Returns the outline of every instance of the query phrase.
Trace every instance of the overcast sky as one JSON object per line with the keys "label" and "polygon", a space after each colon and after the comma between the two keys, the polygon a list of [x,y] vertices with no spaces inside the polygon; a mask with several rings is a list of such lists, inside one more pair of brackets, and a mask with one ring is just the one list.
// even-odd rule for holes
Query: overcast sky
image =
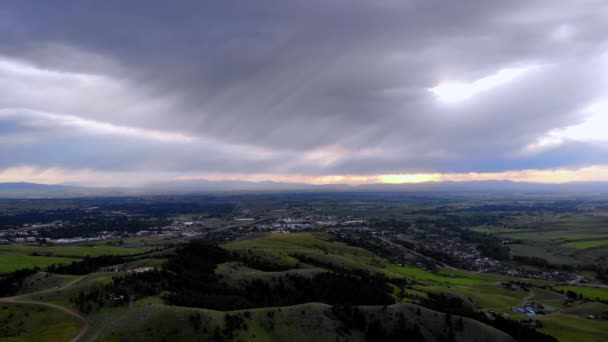
{"label": "overcast sky", "polygon": [[151,181],[195,178],[359,183],[440,180],[502,179],[556,182],[608,179],[608,0],[489,1],[485,0],[436,1],[432,0],[178,1],[4,1],[0,2],[0,181],[68,182],[95,185],[139,185]]}

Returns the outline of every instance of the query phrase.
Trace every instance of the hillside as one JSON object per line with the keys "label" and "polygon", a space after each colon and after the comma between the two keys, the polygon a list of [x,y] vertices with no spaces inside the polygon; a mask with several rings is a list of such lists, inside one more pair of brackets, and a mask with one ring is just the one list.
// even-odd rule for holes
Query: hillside
{"label": "hillside", "polygon": [[117,340],[142,341],[154,340],[189,341],[197,339],[205,341],[227,340],[304,342],[309,341],[347,341],[388,340],[407,337],[411,341],[415,341],[418,335],[425,341],[515,341],[511,337],[493,328],[470,319],[453,316],[446,318],[446,315],[411,304],[398,304],[385,307],[374,306],[358,308],[362,318],[359,323],[349,321],[347,317],[336,314],[329,305],[312,303],[280,308],[266,308],[223,312],[201,309],[173,307],[159,304],[151,303],[140,305],[134,310],[107,326],[99,337],[98,341],[113,341]]}

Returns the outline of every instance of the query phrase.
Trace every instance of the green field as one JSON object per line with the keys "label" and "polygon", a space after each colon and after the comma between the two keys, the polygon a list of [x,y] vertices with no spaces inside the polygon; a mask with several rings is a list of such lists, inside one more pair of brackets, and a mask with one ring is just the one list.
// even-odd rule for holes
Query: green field
{"label": "green field", "polygon": [[66,264],[80,259],[60,257],[38,256],[31,256],[12,252],[0,251],[0,274],[9,273],[21,269],[37,267],[43,268],[55,264]]}
{"label": "green field", "polygon": [[577,249],[583,249],[599,247],[604,246],[608,246],[608,240],[599,240],[595,241],[585,241],[571,242],[563,244],[563,246],[570,248]]}
{"label": "green field", "polygon": [[569,265],[575,265],[581,263],[578,259],[564,251],[558,253],[559,249],[556,249],[554,246],[548,245],[514,244],[510,246],[513,255],[516,256],[535,257],[543,259],[552,264]]}
{"label": "green field", "polygon": [[601,300],[608,300],[608,288],[604,288],[587,286],[556,286],[555,289],[560,290],[566,291],[570,290],[578,294],[582,294],[585,298],[594,299],[598,298]]}
{"label": "green field", "polygon": [[0,274],[9,273],[21,269],[36,267],[43,268],[55,264],[67,264],[85,257],[95,257],[103,255],[131,255],[144,253],[152,249],[153,247],[126,248],[114,246],[93,246],[89,247],[81,246],[58,246],[46,247],[34,245],[0,245]]}
{"label": "green field", "polygon": [[558,313],[539,317],[539,319],[545,324],[541,331],[552,335],[560,341],[576,341],[603,342],[608,339],[608,332],[605,321],[595,321],[582,318],[577,316]]}
{"label": "green field", "polygon": [[477,227],[471,228],[471,230],[482,233],[492,234],[501,233],[517,233],[519,229],[507,228],[492,227],[484,226],[479,226]]}
{"label": "green field", "polygon": [[48,247],[33,245],[0,245],[0,251],[12,252],[27,255],[31,255],[35,254],[49,256],[82,257],[94,257],[104,255],[131,255],[144,253],[152,249],[151,247],[130,248],[126,248],[114,246],[51,246]]}

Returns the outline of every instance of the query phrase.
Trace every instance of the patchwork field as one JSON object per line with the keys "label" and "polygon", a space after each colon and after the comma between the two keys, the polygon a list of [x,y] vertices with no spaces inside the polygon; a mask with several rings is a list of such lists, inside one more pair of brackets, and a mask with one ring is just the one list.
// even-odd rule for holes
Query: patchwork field
{"label": "patchwork field", "polygon": [[472,229],[481,232],[494,235],[500,238],[514,240],[519,243],[510,245],[514,256],[536,257],[544,259],[553,265],[590,265],[598,258],[608,254],[608,217],[597,215],[563,215],[561,216],[551,216],[539,221],[520,223],[520,228],[486,227],[477,227]]}

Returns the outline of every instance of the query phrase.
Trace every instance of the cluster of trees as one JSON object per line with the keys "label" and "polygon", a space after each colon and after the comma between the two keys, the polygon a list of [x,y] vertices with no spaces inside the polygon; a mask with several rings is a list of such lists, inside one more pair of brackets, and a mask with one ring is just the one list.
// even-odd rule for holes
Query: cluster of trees
{"label": "cluster of trees", "polygon": [[329,304],[356,305],[386,305],[393,304],[394,300],[390,295],[390,290],[385,279],[369,275],[365,276],[358,274],[328,272],[318,274],[311,278],[294,275],[289,275],[278,279],[278,284],[272,285],[262,280],[253,280],[246,284],[240,292],[241,296],[251,303],[251,307],[285,306],[311,302],[321,302]]}
{"label": "cluster of trees", "polygon": [[493,315],[492,320],[488,319],[483,313],[477,313],[476,317],[472,317],[478,320],[506,333],[513,337],[518,341],[525,342],[559,342],[555,337],[539,332],[535,328],[524,325],[517,321],[505,318],[497,314]]}
{"label": "cluster of trees", "polygon": [[0,226],[20,226],[24,224],[37,223],[50,223],[58,220],[62,220],[64,221],[74,219],[79,219],[83,216],[84,212],[72,209],[56,209],[54,210],[26,210],[13,213],[0,215]]}
{"label": "cluster of trees", "polygon": [[181,196],[177,197],[171,196],[151,196],[149,197],[141,197],[105,199],[96,199],[89,205],[94,205],[106,210],[128,211],[133,213],[137,213],[142,215],[158,217],[167,217],[172,215],[196,212],[205,214],[209,217],[222,217],[234,212],[235,204],[226,199],[213,196]]}
{"label": "cluster of trees", "polygon": [[368,341],[413,341],[411,342],[425,341],[424,335],[421,332],[417,324],[413,324],[410,328],[402,312],[398,316],[398,321],[392,327],[388,327],[377,319],[368,320],[365,314],[363,314],[359,308],[348,305],[334,305],[331,310],[332,313],[342,324],[341,330],[346,333],[350,333],[350,331],[355,330],[364,332]]}
{"label": "cluster of trees", "polygon": [[544,259],[539,257],[523,256],[519,256],[515,255],[514,257],[513,255],[513,261],[523,264],[537,266],[543,268],[553,268],[553,267],[548,261]]}
{"label": "cluster of trees", "polygon": [[480,233],[466,229],[461,234],[461,238],[465,241],[476,243],[478,246],[477,248],[483,256],[500,260],[506,260],[510,259],[510,247],[503,245],[499,239],[491,235]]}
{"label": "cluster of trees", "polygon": [[144,297],[160,294],[167,286],[169,275],[163,271],[154,271],[150,272],[145,272],[113,277],[112,282],[102,287],[95,287],[87,292],[81,291],[77,297],[69,299],[74,302],[81,312],[88,313],[98,310],[107,302],[115,306],[125,304],[132,300]]}
{"label": "cluster of trees", "polygon": [[82,290],[76,298],[70,298],[70,301],[76,304],[80,311],[86,314],[96,311],[98,311],[103,307],[105,303],[104,299],[105,291],[96,287],[86,293]]}
{"label": "cluster of trees", "polygon": [[170,304],[193,307],[201,307],[220,310],[231,310],[261,307],[293,305],[310,302],[322,302],[330,304],[367,305],[386,305],[394,303],[386,278],[369,274],[363,271],[352,271],[344,269],[336,269],[332,272],[321,273],[311,277],[295,275],[287,275],[280,277],[273,283],[257,279],[244,283],[237,287],[226,286],[214,272],[217,264],[229,261],[242,261],[243,259],[213,244],[201,241],[196,241],[178,248],[175,254],[170,257],[164,269],[132,274],[122,277],[115,277],[111,287],[106,290],[117,295],[129,296],[137,298],[158,294],[164,291],[163,298]]}
{"label": "cluster of trees", "polygon": [[591,266],[591,270],[595,272],[597,274],[597,278],[601,281],[605,283],[608,283],[608,256],[604,256],[597,259],[595,264]]}
{"label": "cluster of trees", "polygon": [[133,273],[126,275],[113,277],[112,282],[106,286],[106,292],[113,294],[115,304],[121,304],[133,299],[133,300],[144,297],[156,295],[168,288],[169,282],[171,276],[167,271],[160,270]]}
{"label": "cluster of trees", "polygon": [[142,230],[150,230],[167,225],[170,221],[152,221],[139,218],[124,216],[114,216],[108,217],[96,215],[94,216],[81,218],[77,220],[69,220],[70,225],[59,229],[45,230],[41,230],[39,233],[41,237],[54,239],[65,238],[70,238],[76,236],[86,237],[95,236],[100,232],[107,231],[120,232],[135,233]]}
{"label": "cluster of trees", "polygon": [[250,249],[246,253],[236,254],[231,255],[232,258],[237,259],[242,262],[248,266],[262,271],[271,272],[275,272],[286,271],[292,268],[287,265],[278,263],[263,257],[259,255],[253,254]]}
{"label": "cluster of trees", "polygon": [[57,265],[50,265],[47,269],[48,272],[59,274],[84,275],[94,272],[103,267],[120,264],[127,261],[127,257],[112,255],[105,255],[107,256],[91,257],[85,258],[79,261],[75,261],[69,264]]}
{"label": "cluster of trees", "polygon": [[23,287],[26,278],[38,272],[41,269],[37,268],[23,269],[13,272],[5,275],[4,277],[0,278],[0,297],[12,296],[18,293]]}
{"label": "cluster of trees", "polygon": [[587,297],[582,294],[583,293],[578,293],[574,291],[570,290],[565,291],[561,289],[556,292],[558,292],[562,294],[565,294],[569,299],[578,300],[582,300],[595,301],[603,303],[608,303],[608,300],[604,300],[598,297],[594,298]]}
{"label": "cluster of trees", "polygon": [[361,232],[357,234],[345,234],[340,236],[334,235],[336,240],[347,244],[353,246],[360,247],[364,249],[368,250],[381,257],[391,260],[397,259],[403,254],[399,251],[394,250],[396,249],[385,248],[381,242],[370,232]]}

